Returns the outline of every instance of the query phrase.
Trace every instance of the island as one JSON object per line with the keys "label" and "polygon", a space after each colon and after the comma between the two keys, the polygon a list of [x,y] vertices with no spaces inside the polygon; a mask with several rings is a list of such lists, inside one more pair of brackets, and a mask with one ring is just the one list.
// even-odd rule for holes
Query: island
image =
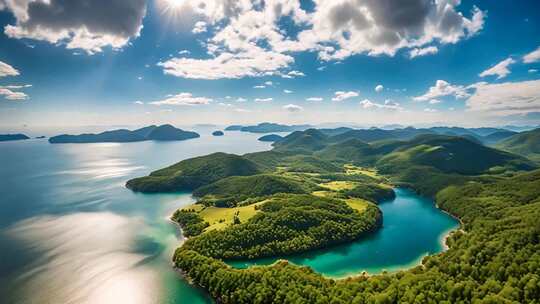
{"label": "island", "polygon": [[154,125],[134,130],[121,129],[103,132],[98,134],[60,135],[49,138],[49,142],[53,144],[68,143],[89,143],[112,142],[120,143],[146,141],[148,140],[161,141],[177,141],[191,139],[201,137],[198,133],[190,131],[186,131],[176,128],[168,124],[157,126]]}
{"label": "island", "polygon": [[223,136],[224,134],[224,132],[219,130],[217,130],[211,133],[213,134],[211,135],[216,136]]}
{"label": "island", "polygon": [[38,136],[34,138],[38,139],[44,139],[47,137],[45,136]]}
{"label": "island", "polygon": [[25,140],[29,139],[29,137],[23,134],[0,134],[0,142],[5,141],[10,141]]}
{"label": "island", "polygon": [[[238,303],[248,299],[258,299],[262,302],[289,302],[312,303],[414,302],[426,289],[426,284],[433,285],[433,297],[452,303],[466,298],[468,302],[484,299],[489,286],[500,292],[492,294],[494,303],[505,285],[513,281],[512,277],[501,274],[500,269],[513,269],[516,276],[534,282],[534,269],[540,247],[537,220],[540,207],[540,171],[537,164],[525,157],[486,146],[470,135],[419,134],[407,140],[389,138],[375,141],[376,136],[386,137],[385,130],[346,130],[340,131],[309,129],[294,132],[275,143],[272,150],[241,155],[217,153],[185,160],[166,168],[152,172],[149,176],[129,180],[126,187],[139,192],[164,192],[191,191],[197,200],[194,204],[177,210],[171,217],[189,238],[174,254],[173,263],[192,283],[205,289],[220,303]],[[375,232],[382,227],[385,218],[377,204],[393,199],[395,186],[406,187],[435,200],[440,208],[461,220],[461,229],[450,234],[445,241],[449,249],[441,254],[424,257],[420,266],[407,270],[373,276],[363,275],[337,280],[327,278],[311,269],[280,260],[270,265],[238,269],[230,266],[231,261],[292,255],[352,242]],[[537,297],[531,294],[508,293],[504,297],[523,304]],[[401,132],[415,133],[415,129],[389,133],[394,137]],[[464,284],[469,284],[470,292],[462,293]],[[398,292],[402,288],[410,292]]]}
{"label": "island", "polygon": [[265,135],[261,137],[258,138],[259,141],[266,142],[276,142],[282,140],[283,138],[282,136],[275,134],[268,134],[270,135]]}
{"label": "island", "polygon": [[227,127],[223,130],[228,131],[239,131],[244,127],[241,125],[231,125]]}

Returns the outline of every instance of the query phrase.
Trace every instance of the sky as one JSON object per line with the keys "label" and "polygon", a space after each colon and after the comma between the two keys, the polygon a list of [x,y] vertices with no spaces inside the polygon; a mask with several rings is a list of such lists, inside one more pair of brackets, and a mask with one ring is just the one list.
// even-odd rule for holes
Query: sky
{"label": "sky", "polygon": [[0,0],[0,125],[4,128],[27,126],[81,126],[140,125],[170,123],[177,125],[202,124],[248,124],[266,121],[285,123],[352,123],[362,125],[420,125],[437,124],[467,126],[540,125],[540,1],[380,0],[153,0]]}

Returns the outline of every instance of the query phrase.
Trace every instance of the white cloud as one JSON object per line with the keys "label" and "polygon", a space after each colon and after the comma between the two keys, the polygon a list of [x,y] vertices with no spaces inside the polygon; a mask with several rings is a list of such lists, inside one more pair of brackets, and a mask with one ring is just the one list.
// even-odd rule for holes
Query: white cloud
{"label": "white cloud", "polygon": [[192,28],[192,33],[196,34],[203,33],[207,31],[207,26],[206,22],[202,21],[197,21],[199,22],[196,22],[193,29]]}
{"label": "white cloud", "polygon": [[15,25],[10,24],[5,27],[4,32],[8,37],[18,39],[22,38],[46,41],[50,43],[64,45],[68,49],[81,49],[90,54],[101,52],[104,47],[111,47],[115,49],[119,49],[127,45],[131,38],[139,37],[143,19],[146,13],[146,0],[113,0],[107,1],[106,5],[100,1],[73,0],[69,1],[54,0],[46,1],[25,1],[3,1],[6,8],[13,13],[16,21]]}
{"label": "white cloud", "polygon": [[530,69],[529,68],[528,73],[535,73],[539,71],[536,69]]}
{"label": "white cloud", "polygon": [[427,101],[435,99],[446,96],[453,96],[456,98],[465,98],[470,96],[465,87],[461,86],[454,86],[443,80],[437,80],[435,86],[429,88],[429,90],[423,95],[412,98],[416,101]]}
{"label": "white cloud", "polygon": [[252,88],[257,89],[262,89],[267,87],[264,85],[257,85]]}
{"label": "white cloud", "polygon": [[282,91],[286,94],[290,94],[294,92],[291,90],[285,89]]}
{"label": "white cloud", "polygon": [[283,106],[283,109],[290,112],[299,112],[303,110],[303,107],[293,104],[290,104]]}
{"label": "white cloud", "polygon": [[441,103],[441,100],[437,99],[431,99],[430,101],[429,99],[429,104],[436,104]]}
{"label": "white cloud", "polygon": [[416,57],[429,55],[438,53],[438,48],[434,46],[428,46],[430,47],[420,48],[415,48],[410,50],[409,53],[409,57],[412,59]]}
{"label": "white cloud", "polygon": [[321,97],[310,97],[305,100],[315,102],[321,101],[324,99]]}
{"label": "white cloud", "polygon": [[378,93],[383,91],[384,90],[384,86],[379,84],[379,86],[378,84],[375,88],[375,91]]}
{"label": "white cloud", "polygon": [[17,76],[20,74],[19,71],[10,65],[4,62],[0,61],[0,77],[13,76]]}
{"label": "white cloud", "polygon": [[201,105],[205,105],[212,101],[212,98],[202,97],[195,97],[190,93],[185,92],[175,95],[169,95],[166,99],[157,101],[149,102],[149,104],[161,106],[162,105],[167,105],[188,106]]}
{"label": "white cloud", "polygon": [[[167,74],[185,78],[206,79],[258,77],[269,75],[279,75],[285,78],[301,77],[305,74],[297,71],[285,72],[294,62],[293,53],[310,51],[317,52],[321,60],[340,60],[356,54],[375,56],[383,54],[393,56],[399,49],[429,49],[430,46],[456,43],[477,33],[483,28],[485,13],[475,7],[468,17],[457,9],[461,1],[457,0],[428,1],[424,0],[394,1],[364,0],[314,1],[314,8],[308,12],[301,7],[299,0],[274,0],[270,1],[248,0],[237,1],[225,0],[184,0],[180,12],[197,20],[204,20],[213,33],[204,43],[209,55],[208,59],[183,58],[174,58],[160,64]],[[297,36],[289,36],[281,21],[284,16],[291,19],[289,26],[297,30]]]}
{"label": "white cloud", "polygon": [[359,96],[359,93],[354,91],[347,91],[349,92],[341,91],[337,91],[336,90],[335,95],[332,99],[332,101],[342,101],[351,98]]}
{"label": "white cloud", "polygon": [[273,98],[255,98],[254,101],[257,102],[269,102],[273,101]]}
{"label": "white cloud", "polygon": [[267,81],[263,83],[267,86],[272,86],[273,84],[273,82],[271,81]]}
{"label": "white cloud", "polygon": [[240,97],[236,99],[236,102],[245,102],[248,100],[246,98]]}
{"label": "white cloud", "polygon": [[430,108],[426,108],[425,107],[424,112],[433,113],[438,112],[436,109]]}
{"label": "white cloud", "polygon": [[232,107],[233,105],[229,103],[218,103],[219,106],[228,107]]}
{"label": "white cloud", "polygon": [[538,48],[530,53],[526,54],[523,58],[523,62],[526,63],[532,63],[540,61],[540,47],[538,47]]}
{"label": "white cloud", "polygon": [[324,71],[326,68],[326,66],[321,66],[316,69],[319,71]]}
{"label": "white cloud", "polygon": [[521,114],[531,112],[540,112],[540,80],[531,80],[533,81],[514,82],[510,82],[495,84],[491,84],[483,82],[469,86],[475,90],[474,94],[468,99],[466,103],[468,110],[495,114],[499,115],[516,114]]}
{"label": "white cloud", "polygon": [[262,48],[254,46],[249,52],[236,53],[224,52],[214,58],[208,59],[178,58],[173,58],[164,62],[159,62],[157,65],[163,67],[165,74],[186,78],[197,79],[218,79],[227,78],[234,79],[246,77],[259,77],[269,75],[277,75],[281,69],[285,68],[294,61],[293,57],[275,52],[265,51]]}
{"label": "white cloud", "polygon": [[490,68],[486,70],[479,74],[480,77],[484,77],[492,75],[497,75],[497,79],[500,79],[506,77],[509,73],[510,75],[509,65],[513,64],[517,61],[511,58],[507,58]]}
{"label": "white cloud", "polygon": [[0,86],[0,96],[4,96],[3,97],[8,100],[15,101],[27,100],[29,97],[28,95],[22,92],[14,91],[12,90],[16,88],[8,88],[14,86]]}
{"label": "white cloud", "polygon": [[247,109],[241,108],[236,108],[235,111],[241,113],[251,113],[252,111]]}
{"label": "white cloud", "polygon": [[386,100],[383,104],[370,101],[369,99],[364,99],[359,103],[362,108],[367,109],[380,109],[399,110],[403,110],[399,103],[394,102],[391,100]]}
{"label": "white cloud", "polygon": [[188,50],[182,50],[177,53],[180,55],[189,55],[190,53],[190,51]]}
{"label": "white cloud", "polygon": [[141,101],[135,101],[134,104],[141,105],[143,105],[145,103]]}

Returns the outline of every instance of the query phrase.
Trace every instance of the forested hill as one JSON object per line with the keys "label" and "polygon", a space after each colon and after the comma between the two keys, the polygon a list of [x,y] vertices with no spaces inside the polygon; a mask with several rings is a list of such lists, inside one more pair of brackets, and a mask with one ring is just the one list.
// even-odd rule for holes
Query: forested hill
{"label": "forested hill", "polygon": [[524,132],[516,134],[499,143],[497,147],[503,150],[522,155],[540,163],[540,128],[533,130]]}

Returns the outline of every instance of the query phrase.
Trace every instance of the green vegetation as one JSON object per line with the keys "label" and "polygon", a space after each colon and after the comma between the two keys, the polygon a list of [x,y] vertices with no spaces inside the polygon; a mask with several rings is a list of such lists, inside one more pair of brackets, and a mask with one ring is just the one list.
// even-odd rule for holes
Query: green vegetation
{"label": "green vegetation", "polygon": [[152,172],[149,176],[133,179],[127,182],[126,186],[133,191],[144,192],[169,192],[188,191],[209,184],[226,177],[233,176],[244,176],[258,174],[260,171],[257,165],[251,161],[238,155],[222,153],[216,153],[208,155],[185,160],[166,168]]}
{"label": "green vegetation", "polygon": [[26,140],[30,138],[29,137],[23,134],[0,134],[0,142],[5,141]]}
{"label": "green vegetation", "polygon": [[176,222],[182,227],[184,235],[187,237],[189,237],[201,234],[205,228],[209,226],[209,223],[204,221],[194,210],[190,210],[178,209],[173,215],[171,219]]}
{"label": "green vegetation", "polygon": [[422,265],[409,270],[396,273],[336,280],[327,279],[308,268],[295,266],[284,261],[267,267],[253,267],[241,270],[232,268],[220,261],[210,257],[206,251],[190,250],[197,248],[179,248],[175,254],[174,261],[195,283],[209,291],[214,298],[219,298],[222,303],[523,303],[537,303],[540,296],[540,228],[538,221],[540,214],[540,170],[493,182],[468,184],[461,187],[453,186],[441,191],[437,197],[438,205],[463,219],[465,232],[454,232],[448,240],[449,250],[441,254],[425,258]]}
{"label": "green vegetation", "polygon": [[377,207],[370,205],[360,214],[343,202],[344,201],[308,195],[281,194],[272,197],[259,207],[261,212],[252,217],[246,222],[230,226],[223,230],[209,231],[189,240],[182,246],[181,250],[193,250],[210,257],[225,259],[251,258],[290,254],[329,246],[353,240],[378,227],[381,223],[381,214]]}
{"label": "green vegetation", "polygon": [[260,174],[262,175],[244,176],[236,176],[225,178],[206,186],[200,187],[192,193],[198,197],[202,197],[201,203],[207,205],[211,205],[219,207],[232,207],[245,200],[250,198],[263,197],[278,193],[296,193],[298,194],[311,192],[317,185],[306,183],[302,183],[287,177],[270,174]]}
{"label": "green vegetation", "polygon": [[266,142],[276,142],[282,139],[283,139],[283,137],[279,135],[275,134],[268,134],[270,135],[265,135],[261,137],[258,138],[259,141]]}
{"label": "green vegetation", "polygon": [[347,189],[342,191],[343,195],[349,198],[358,198],[372,202],[376,203],[380,203],[380,202],[394,199],[396,195],[394,191],[391,187],[379,184],[369,183],[371,184],[359,184],[355,186],[351,189]]}
{"label": "green vegetation", "polygon": [[501,149],[507,151],[524,156],[540,164],[540,128],[533,130],[516,134],[500,142],[496,147]]}

